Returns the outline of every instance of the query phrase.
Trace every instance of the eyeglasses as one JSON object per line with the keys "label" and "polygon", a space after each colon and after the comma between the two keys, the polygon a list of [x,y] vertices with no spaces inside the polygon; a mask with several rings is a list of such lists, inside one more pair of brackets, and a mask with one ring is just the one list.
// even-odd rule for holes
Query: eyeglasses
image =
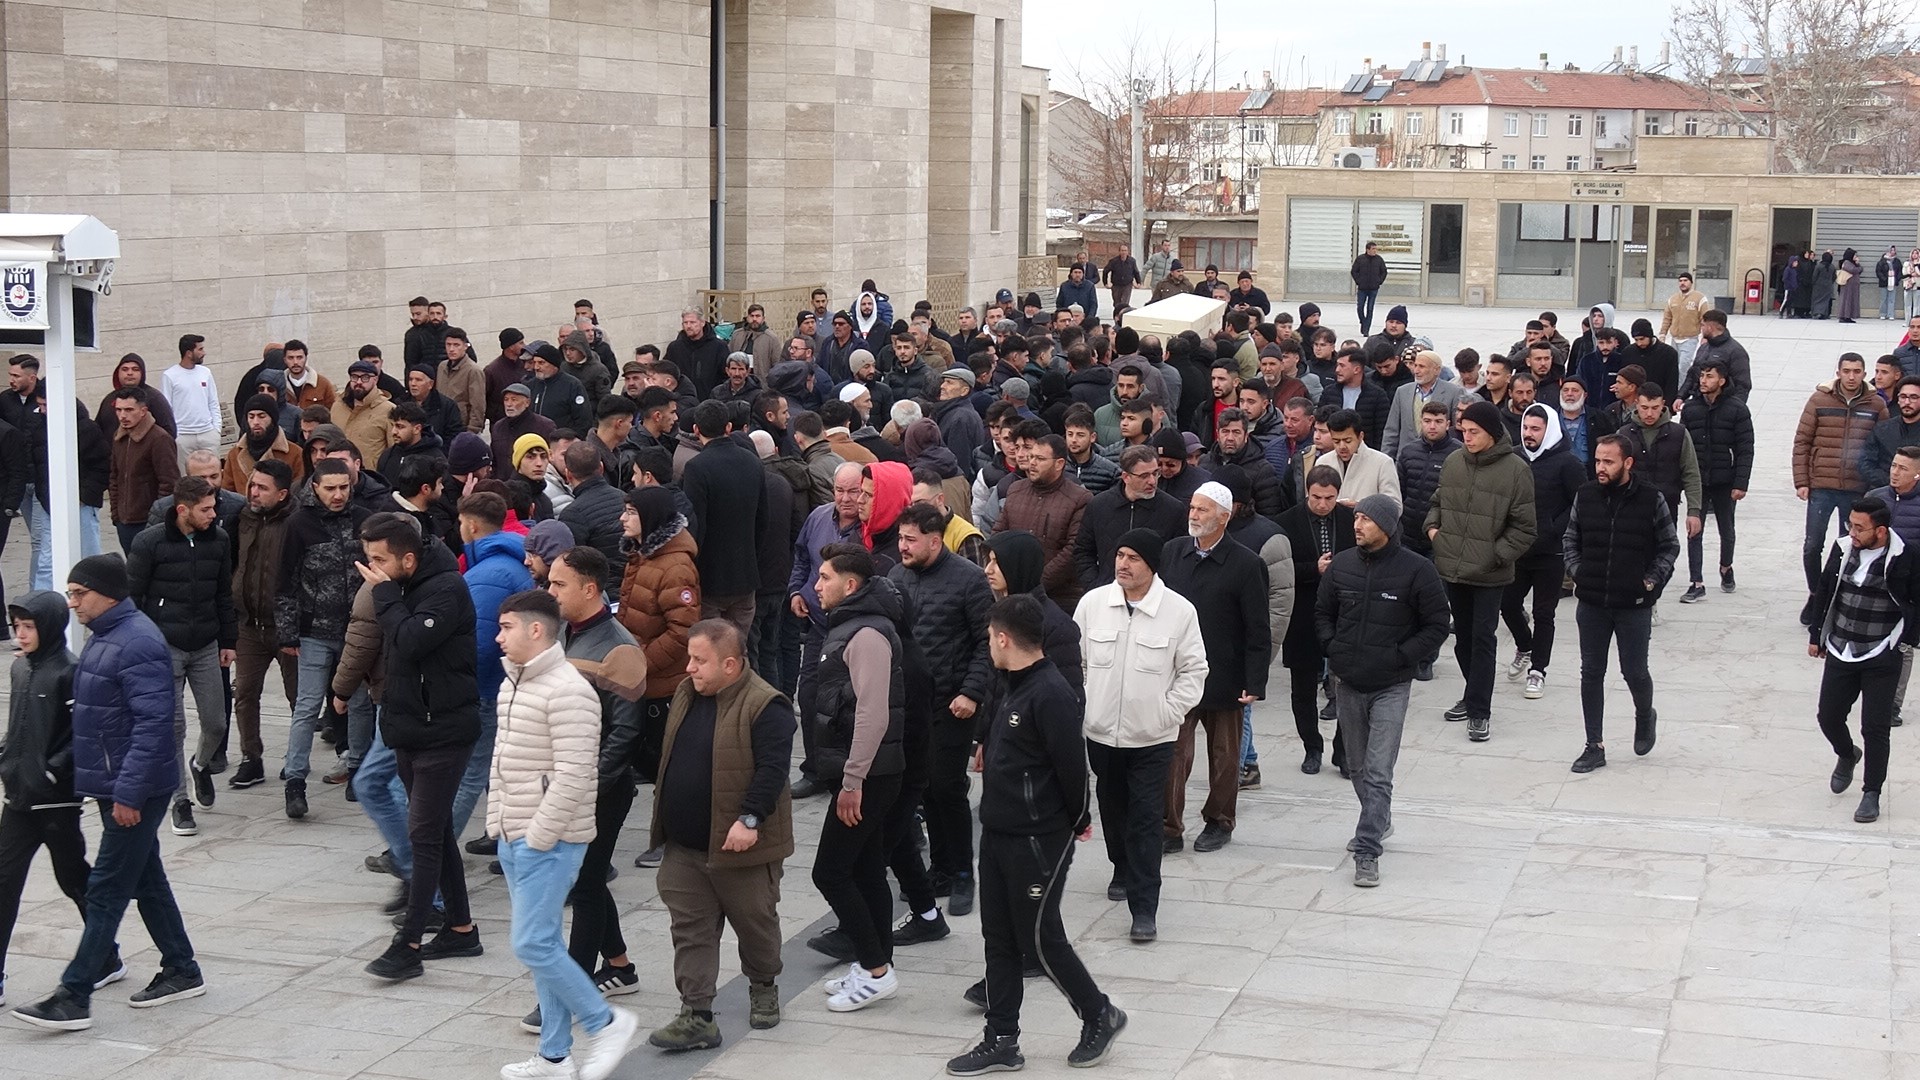
{"label": "eyeglasses", "polygon": [[1153,477],[1158,475],[1158,469],[1149,469],[1142,471],[1129,471],[1125,474],[1131,478],[1138,480],[1142,480]]}
{"label": "eyeglasses", "polygon": [[67,587],[65,594],[69,600],[78,600],[94,591],[88,588],[87,587]]}

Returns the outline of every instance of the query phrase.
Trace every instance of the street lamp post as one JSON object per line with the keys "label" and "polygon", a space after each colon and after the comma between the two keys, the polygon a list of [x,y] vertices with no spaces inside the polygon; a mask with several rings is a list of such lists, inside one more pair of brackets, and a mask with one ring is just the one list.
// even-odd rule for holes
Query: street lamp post
{"label": "street lamp post", "polygon": [[1242,108],[1238,110],[1239,126],[1239,133],[1240,165],[1238,177],[1239,188],[1238,193],[1239,211],[1244,213],[1246,209],[1246,149],[1247,137],[1246,110]]}
{"label": "street lamp post", "polygon": [[1131,82],[1131,124],[1132,128],[1130,178],[1130,218],[1129,225],[1130,249],[1138,258],[1145,251],[1143,231],[1143,204],[1144,200],[1143,165],[1144,126],[1142,112],[1148,89],[1147,79],[1137,78]]}

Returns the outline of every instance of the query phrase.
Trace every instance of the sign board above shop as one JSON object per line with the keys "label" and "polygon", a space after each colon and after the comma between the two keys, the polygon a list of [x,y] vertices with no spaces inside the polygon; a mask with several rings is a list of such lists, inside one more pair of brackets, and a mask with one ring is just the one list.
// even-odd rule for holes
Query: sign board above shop
{"label": "sign board above shop", "polygon": [[1572,182],[1571,191],[1571,199],[1577,200],[1622,201],[1625,196],[1624,190],[1625,185],[1623,180],[1599,180],[1577,179]]}

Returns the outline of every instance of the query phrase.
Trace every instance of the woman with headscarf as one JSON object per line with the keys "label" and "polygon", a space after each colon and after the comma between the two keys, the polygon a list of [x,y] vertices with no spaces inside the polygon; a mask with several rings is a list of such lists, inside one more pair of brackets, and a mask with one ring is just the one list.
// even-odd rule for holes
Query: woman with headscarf
{"label": "woman with headscarf", "polygon": [[1857,321],[1860,309],[1861,265],[1857,257],[1856,249],[1849,247],[1843,253],[1837,266],[1838,304],[1837,318],[1840,323],[1853,323]]}
{"label": "woman with headscarf", "polygon": [[1045,556],[1039,540],[1033,533],[1023,530],[1011,530],[988,537],[989,555],[986,570],[987,580],[997,599],[1023,594],[1030,595],[1040,603],[1043,613],[1042,651],[1060,670],[1077,693],[1082,693],[1083,676],[1079,629],[1070,616],[1048,596],[1042,584]]}
{"label": "woman with headscarf", "polygon": [[674,693],[686,676],[689,631],[701,616],[700,582],[696,563],[697,547],[671,494],[665,487],[646,485],[627,493],[622,518],[626,559],[617,616],[646,654],[648,675],[642,703],[642,735],[635,762],[643,777],[657,776],[666,718]]}
{"label": "woman with headscarf", "polygon": [[1908,319],[1920,314],[1920,247],[1915,247],[1905,265],[1901,283],[1905,294],[1905,312]]}
{"label": "woman with headscarf", "polygon": [[908,426],[902,436],[902,446],[910,471],[917,472],[924,468],[936,473],[949,511],[971,522],[971,485],[961,471],[953,454],[946,446],[938,425],[934,420],[924,417]]}
{"label": "woman with headscarf", "polygon": [[1795,296],[1802,292],[1806,268],[1801,256],[1797,254],[1790,254],[1783,265],[1780,276],[1779,301],[1779,316],[1785,318],[1798,317],[1798,307]]}
{"label": "woman with headscarf", "polygon": [[1830,317],[1837,294],[1837,274],[1832,253],[1829,249],[1821,254],[1813,269],[1811,306],[1813,318],[1824,320]]}

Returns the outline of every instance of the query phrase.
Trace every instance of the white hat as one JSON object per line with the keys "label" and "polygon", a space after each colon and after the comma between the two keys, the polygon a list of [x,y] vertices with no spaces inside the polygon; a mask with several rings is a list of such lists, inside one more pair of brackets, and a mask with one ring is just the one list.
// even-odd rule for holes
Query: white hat
{"label": "white hat", "polygon": [[1198,496],[1203,497],[1213,502],[1222,509],[1232,512],[1233,506],[1233,499],[1230,491],[1221,483],[1214,481],[1209,481],[1200,485],[1194,493]]}
{"label": "white hat", "polygon": [[851,381],[841,388],[838,395],[841,402],[850,404],[861,396],[870,394],[869,389],[857,381]]}

